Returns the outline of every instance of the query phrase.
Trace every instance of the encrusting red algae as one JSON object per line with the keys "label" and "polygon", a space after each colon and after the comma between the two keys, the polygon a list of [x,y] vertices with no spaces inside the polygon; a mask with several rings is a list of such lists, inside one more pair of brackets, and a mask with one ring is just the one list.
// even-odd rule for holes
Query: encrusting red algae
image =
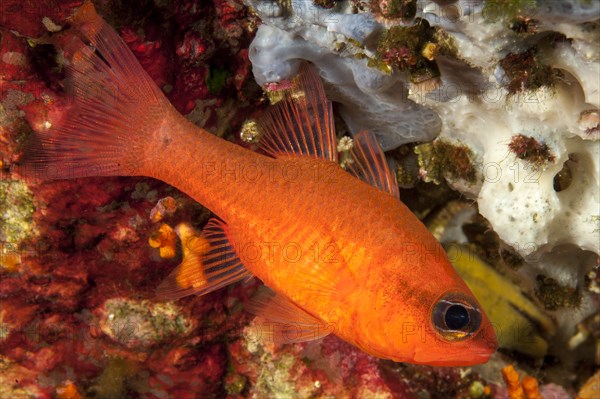
{"label": "encrusting red algae", "polygon": [[[398,186],[373,135],[363,132],[356,135],[348,173],[338,166],[332,111],[317,73],[305,65],[282,101],[270,108],[258,122],[263,135],[260,145],[267,156],[252,152],[215,136],[187,121],[171,106],[112,28],[97,14],[89,1],[72,18],[73,29],[55,36],[55,44],[63,50],[76,105],[66,120],[56,122],[50,129],[36,132],[27,158],[26,173],[34,178],[55,179],[94,176],[146,176],[160,179],[182,190],[221,218],[210,220],[202,234],[190,236],[183,244],[190,253],[158,289],[158,295],[167,300],[193,294],[201,295],[255,275],[268,286],[247,308],[272,322],[264,329],[275,342],[298,342],[316,339],[332,333],[375,356],[405,362],[452,366],[485,363],[498,346],[491,324],[472,293],[455,272],[439,243],[398,198]],[[359,229],[354,221],[360,217],[365,223]]]}

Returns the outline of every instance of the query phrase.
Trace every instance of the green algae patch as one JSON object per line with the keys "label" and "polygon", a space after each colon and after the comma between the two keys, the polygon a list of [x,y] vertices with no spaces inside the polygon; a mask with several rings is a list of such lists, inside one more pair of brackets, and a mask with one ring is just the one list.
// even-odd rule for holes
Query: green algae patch
{"label": "green algae patch", "polygon": [[21,246],[24,241],[30,240],[38,235],[37,229],[33,219],[35,208],[33,201],[33,194],[29,189],[25,183],[19,180],[0,180],[0,216],[3,222],[0,225],[0,268],[10,271],[16,271],[21,263]]}
{"label": "green algae patch", "polygon": [[370,2],[373,13],[379,14],[385,18],[395,19],[399,18],[403,20],[411,20],[416,16],[417,10],[417,1],[413,0],[372,0]]}
{"label": "green algae patch", "polygon": [[417,180],[411,171],[406,168],[401,164],[399,164],[397,169],[395,173],[396,174],[396,178],[400,187],[413,187]]}
{"label": "green algae patch", "polygon": [[510,29],[517,33],[522,34],[530,34],[537,33],[539,29],[539,21],[535,19],[529,17],[517,16],[510,24]]}
{"label": "green algae patch", "polygon": [[541,300],[547,310],[553,311],[564,307],[571,308],[578,307],[581,302],[581,293],[579,289],[560,285],[554,278],[541,275],[536,276],[537,288],[535,291],[536,296]]}
{"label": "green algae patch", "polygon": [[443,140],[437,140],[432,143],[422,144],[415,147],[415,153],[417,154],[420,171],[422,177],[425,182],[432,182],[439,184],[443,179],[450,180],[463,180],[470,184],[475,184],[477,181],[477,170],[473,162],[474,156],[473,152],[468,146],[458,143],[453,143]]}
{"label": "green algae patch", "polygon": [[41,391],[41,387],[30,381],[35,379],[36,375],[36,371],[24,367],[8,357],[0,354],[0,398],[5,399],[35,399],[49,397]]}
{"label": "green algae patch", "polygon": [[245,329],[243,347],[256,358],[258,367],[255,371],[258,375],[256,382],[252,388],[249,397],[254,398],[310,398],[315,397],[319,389],[313,382],[308,383],[302,379],[302,375],[306,370],[306,364],[302,362],[298,353],[294,353],[294,345],[289,345],[287,349],[291,352],[274,351],[273,344],[260,338],[256,333],[262,330],[255,320]]}
{"label": "green algae patch", "polygon": [[114,340],[130,348],[148,348],[164,342],[176,337],[186,335],[192,331],[194,324],[186,315],[183,309],[171,302],[163,303],[156,303],[146,300],[138,301],[125,298],[110,298],[104,304],[104,313],[101,319],[101,330]]}
{"label": "green algae patch", "polygon": [[226,83],[229,76],[229,72],[225,69],[215,68],[210,68],[208,74],[206,78],[206,84],[210,93],[213,94],[218,94],[222,90]]}
{"label": "green algae patch", "polygon": [[94,385],[90,386],[87,391],[88,396],[98,399],[118,399],[130,396],[129,389],[130,385],[135,385],[134,380],[139,370],[139,365],[130,360],[118,357],[114,357],[109,359],[102,373],[97,378]]}
{"label": "green algae patch", "polygon": [[507,88],[510,95],[525,91],[535,91],[543,87],[553,88],[558,80],[563,75],[560,71],[544,63],[541,58],[536,47],[532,47],[525,51],[520,53],[508,53],[499,63],[506,75],[508,81]]}
{"label": "green algae patch", "polygon": [[224,386],[226,391],[228,395],[241,395],[248,384],[248,379],[244,375],[240,374],[230,371],[225,378]]}
{"label": "green algae patch", "polygon": [[469,393],[469,397],[474,399],[481,398],[487,396],[485,386],[482,382],[478,381],[474,381],[469,387],[468,391]]}
{"label": "green algae patch", "polygon": [[485,3],[482,13],[486,22],[493,23],[501,20],[504,21],[513,20],[520,16],[530,14],[535,11],[537,4],[536,0],[487,0]]}
{"label": "green algae patch", "polygon": [[255,391],[265,395],[264,397],[280,397],[291,398],[297,396],[296,387],[290,377],[293,373],[293,367],[295,363],[295,357],[290,354],[284,354],[279,357],[275,358],[270,354],[265,352],[261,358],[263,366],[255,386]]}
{"label": "green algae patch", "polygon": [[439,47],[438,53],[454,58],[460,58],[458,49],[454,37],[452,36],[442,29],[436,27],[433,36],[433,42],[437,44]]}
{"label": "green algae patch", "polygon": [[402,71],[407,71],[410,79],[414,83],[419,83],[432,78],[441,76],[439,70],[434,60],[435,56],[438,50],[438,45],[435,38],[436,29],[432,28],[425,20],[420,20],[420,22],[408,27],[400,26],[393,26],[384,32],[378,44],[375,61],[369,63],[381,68],[380,63],[393,66]]}
{"label": "green algae patch", "polygon": [[512,137],[508,146],[511,152],[513,152],[517,158],[528,162],[538,166],[542,166],[548,163],[554,162],[555,158],[547,144],[539,141],[533,137],[523,135],[523,133]]}
{"label": "green algae patch", "polygon": [[454,57],[459,56],[454,39],[440,28],[430,26],[426,20],[418,20],[415,24],[408,26],[402,26],[396,25],[391,27],[383,33],[378,43],[375,57],[368,60],[368,65],[387,73],[394,67],[401,71],[406,71],[411,82],[416,84],[440,76],[440,72],[435,60],[438,54]]}
{"label": "green algae patch", "polygon": [[337,4],[337,0],[313,0],[313,4],[320,7],[325,9],[329,9],[333,8]]}
{"label": "green algae patch", "polygon": [[146,182],[143,181],[136,183],[135,188],[131,195],[131,199],[136,200],[147,200],[153,202],[157,200],[157,196],[158,192],[154,189],[151,189],[150,185]]}

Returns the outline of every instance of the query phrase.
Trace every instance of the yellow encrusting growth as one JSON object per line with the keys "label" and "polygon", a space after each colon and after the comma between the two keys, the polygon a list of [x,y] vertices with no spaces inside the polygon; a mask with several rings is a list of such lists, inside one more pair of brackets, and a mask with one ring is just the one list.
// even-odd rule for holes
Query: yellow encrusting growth
{"label": "yellow encrusting growth", "polygon": [[521,381],[519,374],[515,369],[513,365],[508,365],[502,369],[502,375],[507,387],[508,394],[510,399],[542,399],[537,379],[530,376],[525,376]]}
{"label": "yellow encrusting growth", "polygon": [[159,253],[161,258],[171,258],[175,257],[176,253],[176,235],[174,230],[170,226],[166,224],[162,224],[159,229],[159,230],[152,234],[149,239],[149,245],[154,248],[159,248]]}
{"label": "yellow encrusting growth", "polygon": [[600,369],[592,376],[587,380],[578,392],[577,399],[592,399],[600,397]]}
{"label": "yellow encrusting growth", "polygon": [[64,384],[56,389],[56,398],[61,399],[83,399],[83,396],[79,392],[77,388],[73,382],[67,380]]}
{"label": "yellow encrusting growth", "polygon": [[150,215],[150,219],[155,223],[162,221],[165,216],[171,215],[176,211],[177,207],[177,203],[175,199],[171,197],[166,197],[159,200],[156,205],[151,211]]}
{"label": "yellow encrusting growth", "polygon": [[189,225],[184,222],[176,226],[176,231],[182,244],[183,258],[179,272],[176,277],[177,283],[182,287],[189,287],[198,288],[207,284],[207,280],[202,265],[202,255],[206,253],[210,247],[208,241]]}
{"label": "yellow encrusting growth", "polygon": [[8,272],[13,272],[17,271],[21,263],[21,256],[19,252],[14,252],[5,246],[0,245],[0,269],[3,269]]}

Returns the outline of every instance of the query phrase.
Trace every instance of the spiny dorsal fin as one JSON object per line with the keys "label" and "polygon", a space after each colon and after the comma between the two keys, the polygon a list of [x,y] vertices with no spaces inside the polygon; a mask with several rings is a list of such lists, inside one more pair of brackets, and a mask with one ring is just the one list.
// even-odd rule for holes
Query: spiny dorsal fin
{"label": "spiny dorsal fin", "polygon": [[205,227],[200,235],[196,234],[188,227],[184,228],[178,227],[177,232],[182,240],[183,256],[182,263],[173,270],[157,289],[157,296],[162,299],[171,300],[194,294],[203,295],[233,283],[252,276],[250,272],[245,269],[229,241],[226,224],[216,219],[211,219]]}
{"label": "spiny dorsal fin", "polygon": [[278,344],[310,341],[321,338],[333,332],[333,328],[317,318],[313,316],[291,301],[282,295],[276,293],[264,285],[246,306],[246,310],[253,314],[266,319],[266,322],[255,325],[259,329],[260,336],[267,340]]}
{"label": "spiny dorsal fin", "polygon": [[397,179],[390,169],[385,157],[385,155],[374,134],[366,131],[362,131],[353,136],[354,144],[350,151],[352,162],[347,163],[347,171],[356,177],[381,190],[389,193],[399,199],[399,191]]}
{"label": "spiny dorsal fin", "polygon": [[301,67],[299,75],[293,80],[291,89],[286,90],[284,98],[274,105],[266,110],[262,117],[256,120],[262,135],[259,147],[273,157],[277,157],[284,154],[291,155],[296,154],[322,158],[337,162],[336,140],[331,102],[327,100],[320,77],[313,67],[306,64]]}

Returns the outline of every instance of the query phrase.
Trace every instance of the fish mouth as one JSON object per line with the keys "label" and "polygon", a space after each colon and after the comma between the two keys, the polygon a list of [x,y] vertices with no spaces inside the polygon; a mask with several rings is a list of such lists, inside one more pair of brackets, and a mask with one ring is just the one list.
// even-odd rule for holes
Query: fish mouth
{"label": "fish mouth", "polygon": [[[453,358],[455,359],[450,358],[445,361],[451,362],[453,366],[469,366],[487,363],[496,350],[485,350],[481,350],[473,351],[464,353],[460,356]],[[441,359],[443,361],[445,360]]]}
{"label": "fish mouth", "polygon": [[[429,357],[422,359],[413,359],[409,360],[409,363],[421,364],[433,366],[450,367],[464,367],[477,365],[487,363],[491,357],[492,353],[477,352],[479,353],[472,353],[464,354],[461,356],[447,356],[440,355],[434,358]],[[391,359],[395,361],[406,361],[406,359],[401,360],[395,359]]]}
{"label": "fish mouth", "polygon": [[491,351],[484,351],[473,353],[472,356],[481,360],[486,361],[497,351],[495,350]]}
{"label": "fish mouth", "polygon": [[494,353],[498,350],[499,344],[497,337],[493,329],[491,328],[482,331],[488,333],[491,329],[491,335],[483,334],[481,337],[482,350],[478,351],[484,355],[490,355]]}
{"label": "fish mouth", "polygon": [[483,347],[478,350],[469,353],[469,356],[474,359],[474,364],[479,364],[486,363],[489,359],[497,350],[499,345],[498,345],[497,341],[492,341],[490,342],[485,342]]}
{"label": "fish mouth", "polygon": [[485,339],[480,341],[476,347],[466,353],[473,357],[486,360],[497,351],[499,345],[496,339],[491,340],[489,339]]}
{"label": "fish mouth", "polygon": [[[414,363],[436,366],[440,366],[463,367],[477,365],[487,363],[492,355],[496,352],[497,346],[496,342],[491,342],[476,346],[457,348],[441,348],[434,354],[428,351],[424,353],[416,352],[414,358],[408,361]],[[391,359],[395,361],[406,361],[406,359],[403,360]]]}

